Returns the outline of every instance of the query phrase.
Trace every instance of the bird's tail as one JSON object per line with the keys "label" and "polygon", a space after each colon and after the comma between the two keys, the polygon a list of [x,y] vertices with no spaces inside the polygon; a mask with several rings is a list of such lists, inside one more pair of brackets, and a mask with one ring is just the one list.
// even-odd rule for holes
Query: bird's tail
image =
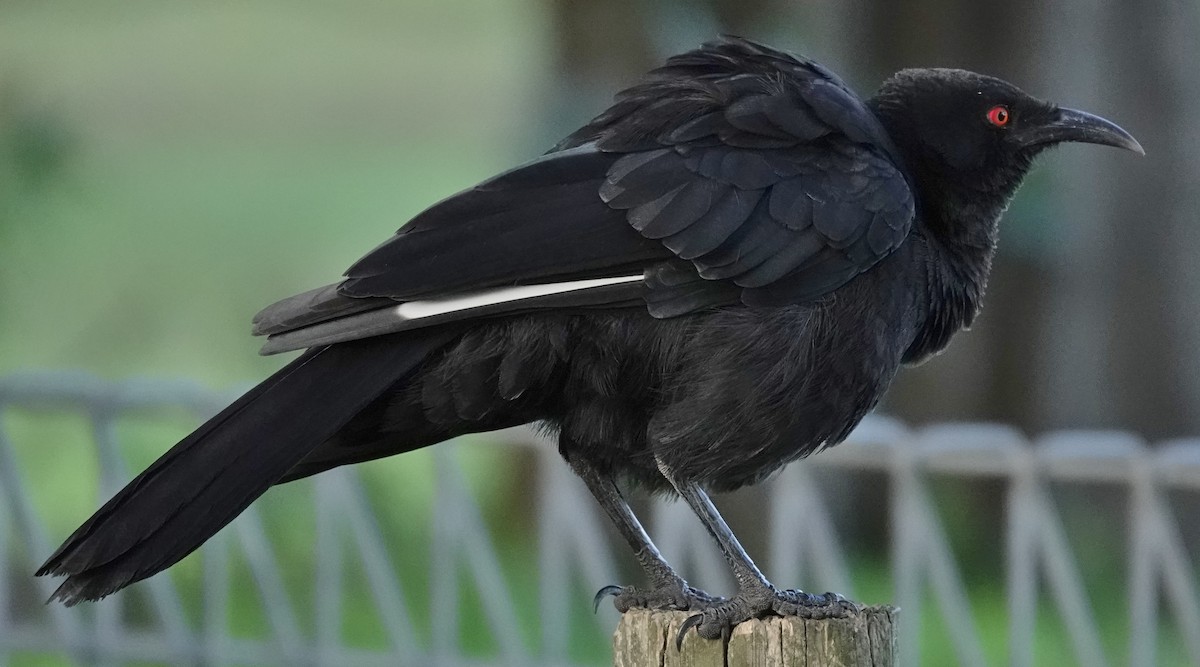
{"label": "bird's tail", "polygon": [[259,385],[182,440],[126,486],[69,537],[36,573],[68,577],[51,597],[68,605],[101,598],[164,569],[186,556],[233,519],[310,452],[334,434],[374,398],[411,373],[427,356],[451,340],[453,332],[437,328],[358,341],[310,350]]}

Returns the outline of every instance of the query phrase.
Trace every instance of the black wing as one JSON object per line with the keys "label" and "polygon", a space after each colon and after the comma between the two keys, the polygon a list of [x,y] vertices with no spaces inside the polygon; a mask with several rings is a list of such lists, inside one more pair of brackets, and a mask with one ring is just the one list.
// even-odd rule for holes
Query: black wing
{"label": "black wing", "polygon": [[[913,196],[891,142],[873,113],[834,75],[819,65],[745,40],[729,39],[672,59],[646,83],[627,91],[611,110],[572,139],[595,141],[603,151],[628,152],[611,168],[601,193],[608,206],[626,211],[628,223],[647,237],[656,239],[695,267],[695,279],[677,275],[678,289],[717,291],[699,280],[731,283],[741,288],[740,302],[750,305],[780,305],[813,300],[841,286],[895,249],[908,234],[915,214]],[[688,306],[659,297],[656,314],[663,316],[686,312]]]}
{"label": "black wing", "polygon": [[[669,317],[721,304],[778,305],[811,301],[841,286],[895,249],[909,233],[914,215],[913,196],[889,140],[873,114],[839,79],[817,64],[743,40],[731,38],[673,58],[641,84],[622,93],[612,108],[541,158],[441,202],[420,215],[348,270],[345,281],[314,299],[312,292],[280,303],[259,314],[256,332],[288,336],[290,348],[304,345],[303,328],[322,322],[323,342],[377,334],[414,324],[380,322],[376,304],[442,297],[496,287],[643,274],[642,285],[604,286],[606,297],[577,293],[581,305],[631,304],[638,295],[655,317]],[[520,301],[482,313],[464,310],[460,318],[539,307],[539,302]],[[558,295],[544,307],[571,307],[574,297]]]}
{"label": "black wing", "polygon": [[587,146],[549,154],[450,197],[418,215],[391,238],[351,266],[338,290],[343,295],[356,298],[382,296],[401,301],[462,293],[484,288],[640,272],[645,265],[671,256],[662,246],[626,227],[619,213],[605,206],[597,194],[617,156]]}

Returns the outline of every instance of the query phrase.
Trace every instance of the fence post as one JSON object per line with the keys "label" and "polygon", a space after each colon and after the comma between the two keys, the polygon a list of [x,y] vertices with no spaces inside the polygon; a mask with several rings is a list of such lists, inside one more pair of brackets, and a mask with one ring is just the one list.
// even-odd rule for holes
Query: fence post
{"label": "fence post", "polygon": [[760,667],[782,667],[786,665],[807,665],[811,667],[892,667],[896,664],[896,609],[885,606],[867,607],[857,615],[842,619],[812,620],[772,617],[745,622],[737,626],[728,640],[704,640],[693,631],[686,635],[680,650],[675,649],[675,636],[689,613],[673,611],[632,610],[623,615],[614,636],[614,667],[737,667],[745,664]]}

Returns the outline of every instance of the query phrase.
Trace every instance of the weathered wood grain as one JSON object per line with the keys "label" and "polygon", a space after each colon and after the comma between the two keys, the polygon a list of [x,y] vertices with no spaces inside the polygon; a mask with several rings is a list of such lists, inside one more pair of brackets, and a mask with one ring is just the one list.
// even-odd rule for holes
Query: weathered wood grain
{"label": "weathered wood grain", "polygon": [[623,615],[614,637],[614,666],[622,667],[894,667],[896,658],[896,610],[890,607],[868,607],[857,615],[842,619],[812,620],[772,617],[746,622],[736,627],[727,641],[702,639],[694,631],[687,634],[680,650],[675,648],[675,635],[689,614],[684,612],[633,610]]}

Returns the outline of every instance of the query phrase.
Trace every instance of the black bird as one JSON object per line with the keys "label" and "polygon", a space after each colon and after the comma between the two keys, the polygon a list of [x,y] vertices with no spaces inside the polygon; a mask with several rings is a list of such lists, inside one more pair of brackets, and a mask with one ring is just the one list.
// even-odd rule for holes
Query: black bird
{"label": "black bird", "polygon": [[[255,333],[269,336],[263,353],[308,350],[172,448],[82,525],[37,572],[67,577],[53,597],[67,604],[96,599],[163,570],[193,551],[271,486],[342,465],[418,449],[463,434],[539,421],[557,433],[559,450],[627,540],[648,577],[647,587],[605,587],[620,610],[640,606],[695,610],[687,625],[712,638],[746,619],[772,614],[818,617],[855,613],[856,606],[838,596],[776,589],[756,568],[706,495],[758,482],[785,464],[841,441],[878,401],[900,366],[934,355],[977,315],[995,246],[998,219],[1037,153],[1061,142],[1089,142],[1144,152],[1128,133],[1100,117],[1038,101],[1004,81],[956,69],[909,69],[886,80],[873,98],[862,100],[831,72],[814,62],[740,38],[727,38],[677,56],[617,97],[613,106],[542,157],[435,204],[350,268],[343,282],[280,301],[255,317]],[[734,598],[718,599],[689,586],[660,555],[618,490],[618,480],[683,497],[718,542],[739,584]]]}

